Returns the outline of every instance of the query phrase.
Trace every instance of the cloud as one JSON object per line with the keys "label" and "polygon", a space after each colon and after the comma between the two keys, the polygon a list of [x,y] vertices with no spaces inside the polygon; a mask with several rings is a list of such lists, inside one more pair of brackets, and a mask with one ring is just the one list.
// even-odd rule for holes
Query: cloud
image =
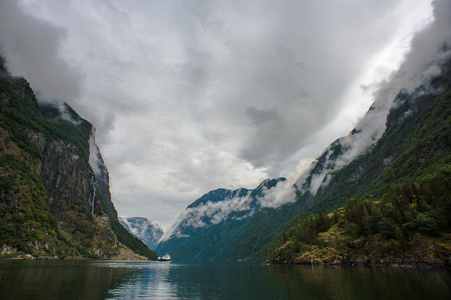
{"label": "cloud", "polygon": [[95,129],[93,129],[91,133],[89,144],[89,163],[91,167],[94,172],[94,174],[101,174],[101,170],[100,165],[102,165],[101,158],[101,154],[99,149],[95,141]]}
{"label": "cloud", "polygon": [[84,81],[84,77],[81,72],[74,67],[70,66],[63,56],[60,50],[60,42],[67,38],[67,31],[63,28],[49,23],[24,13],[16,1],[8,0],[2,0],[0,3],[0,51],[7,59],[7,67],[11,73],[20,76],[25,76],[37,93],[38,99],[44,99],[48,101],[63,101],[71,102],[80,98],[81,88]]}
{"label": "cloud", "polygon": [[288,178],[288,180],[278,182],[275,186],[269,189],[265,188],[263,190],[263,197],[259,197],[259,201],[262,207],[266,207],[277,208],[285,204],[293,202],[296,200],[296,193],[295,189],[293,185],[294,178]]}
{"label": "cloud", "polygon": [[207,202],[194,207],[189,207],[179,214],[172,226],[162,237],[160,241],[164,241],[174,237],[189,237],[185,232],[186,229],[208,227],[217,224],[226,219],[227,219],[232,212],[244,212],[239,216],[234,216],[231,218],[238,220],[252,215],[256,212],[255,203],[256,200],[250,197],[251,191],[244,195],[240,195],[240,191],[235,191],[231,193],[232,197],[226,198],[217,202],[207,201]]}
{"label": "cloud", "polygon": [[313,157],[335,138],[350,131],[372,102],[372,95],[359,89],[386,78],[389,71],[398,66],[412,33],[430,20],[431,10],[429,1],[323,1],[127,1],[96,2],[85,0],[70,1],[0,0],[0,44],[12,73],[26,77],[42,99],[67,101],[79,113],[97,128],[97,140],[110,173],[114,201],[120,214],[131,216],[140,215],[159,221],[165,226],[190,202],[210,190],[221,186],[231,188],[255,186],[265,178],[279,176],[285,172],[293,172],[298,162]]}
{"label": "cloud", "polygon": [[435,90],[429,86],[429,82],[432,77],[440,74],[440,65],[451,57],[451,24],[449,16],[451,9],[451,1],[434,1],[434,11],[435,21],[416,33],[411,42],[411,50],[406,56],[399,69],[390,75],[387,81],[382,82],[372,87],[375,91],[374,96],[375,100],[366,114],[357,124],[352,133],[339,139],[339,143],[343,146],[344,153],[335,160],[331,160],[332,150],[334,143],[324,151],[328,153],[323,171],[313,175],[310,184],[305,185],[310,172],[315,166],[315,162],[307,169],[303,171],[296,181],[296,185],[300,191],[310,190],[314,195],[320,186],[327,186],[329,179],[327,175],[345,165],[374,145],[386,129],[386,117],[390,109],[398,104],[394,99],[402,91],[412,93],[421,86],[433,94]]}

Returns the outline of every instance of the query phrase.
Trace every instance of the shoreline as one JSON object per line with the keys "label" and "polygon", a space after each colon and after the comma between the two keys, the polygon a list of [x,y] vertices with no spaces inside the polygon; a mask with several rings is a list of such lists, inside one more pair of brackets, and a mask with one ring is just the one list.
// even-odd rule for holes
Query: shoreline
{"label": "shoreline", "polygon": [[437,261],[407,260],[392,258],[388,258],[386,259],[362,259],[350,261],[351,260],[336,260],[326,261],[315,259],[309,261],[304,259],[297,259],[289,261],[283,261],[267,260],[265,263],[269,265],[309,265],[316,266],[314,265],[343,266],[370,267],[390,267],[413,268],[424,268],[451,269],[451,262]]}

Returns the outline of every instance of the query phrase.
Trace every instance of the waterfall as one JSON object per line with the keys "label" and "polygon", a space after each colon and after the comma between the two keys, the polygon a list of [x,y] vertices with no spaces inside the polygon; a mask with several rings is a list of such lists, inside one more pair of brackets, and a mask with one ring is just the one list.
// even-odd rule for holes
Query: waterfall
{"label": "waterfall", "polygon": [[95,204],[96,188],[96,185],[94,179],[94,175],[92,178],[92,181],[94,185],[94,189],[92,203],[92,213],[94,216]]}

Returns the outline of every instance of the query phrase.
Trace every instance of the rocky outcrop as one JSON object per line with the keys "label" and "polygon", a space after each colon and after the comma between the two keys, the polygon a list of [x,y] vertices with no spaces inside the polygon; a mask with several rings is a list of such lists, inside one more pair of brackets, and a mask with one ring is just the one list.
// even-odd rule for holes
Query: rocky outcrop
{"label": "rocky outcrop", "polygon": [[[75,145],[62,140],[57,140],[53,139],[48,141],[45,137],[43,133],[35,132],[31,132],[30,136],[32,140],[39,148],[43,155],[43,159],[41,164],[40,173],[49,198],[51,211],[58,219],[59,213],[70,209],[75,205],[77,200],[85,201],[92,206],[92,201],[94,193],[94,183],[92,179],[93,175],[88,164],[80,156]],[[98,206],[97,213],[101,212],[99,205]]]}

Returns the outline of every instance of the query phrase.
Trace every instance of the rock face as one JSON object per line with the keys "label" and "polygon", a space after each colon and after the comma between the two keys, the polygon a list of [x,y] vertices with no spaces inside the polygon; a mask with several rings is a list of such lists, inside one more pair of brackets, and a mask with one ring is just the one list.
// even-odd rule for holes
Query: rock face
{"label": "rock face", "polygon": [[[49,198],[50,204],[51,212],[57,215],[75,203],[76,199],[86,199],[91,207],[95,188],[93,180],[89,180],[93,175],[89,167],[77,152],[74,144],[68,143],[62,140],[55,140],[47,141],[42,133],[34,133],[29,135],[31,135],[32,141],[36,143],[44,158],[42,161],[40,173]],[[98,212],[102,211],[98,208]]]}
{"label": "rock face", "polygon": [[32,90],[24,79],[10,76],[3,67],[0,72],[0,212],[4,218],[0,220],[0,244],[2,255],[11,256],[30,254],[37,256],[82,257],[107,259],[108,258],[137,257],[130,249],[150,258],[156,259],[157,255],[120,226],[110,194],[108,172],[92,134],[93,129],[91,124],[81,118],[67,105],[43,104],[39,105]]}
{"label": "rock face", "polygon": [[152,222],[146,218],[139,217],[135,217],[127,218],[119,217],[120,222],[129,232],[142,241],[152,250],[156,250],[155,249],[164,232],[161,228],[158,223]]}

